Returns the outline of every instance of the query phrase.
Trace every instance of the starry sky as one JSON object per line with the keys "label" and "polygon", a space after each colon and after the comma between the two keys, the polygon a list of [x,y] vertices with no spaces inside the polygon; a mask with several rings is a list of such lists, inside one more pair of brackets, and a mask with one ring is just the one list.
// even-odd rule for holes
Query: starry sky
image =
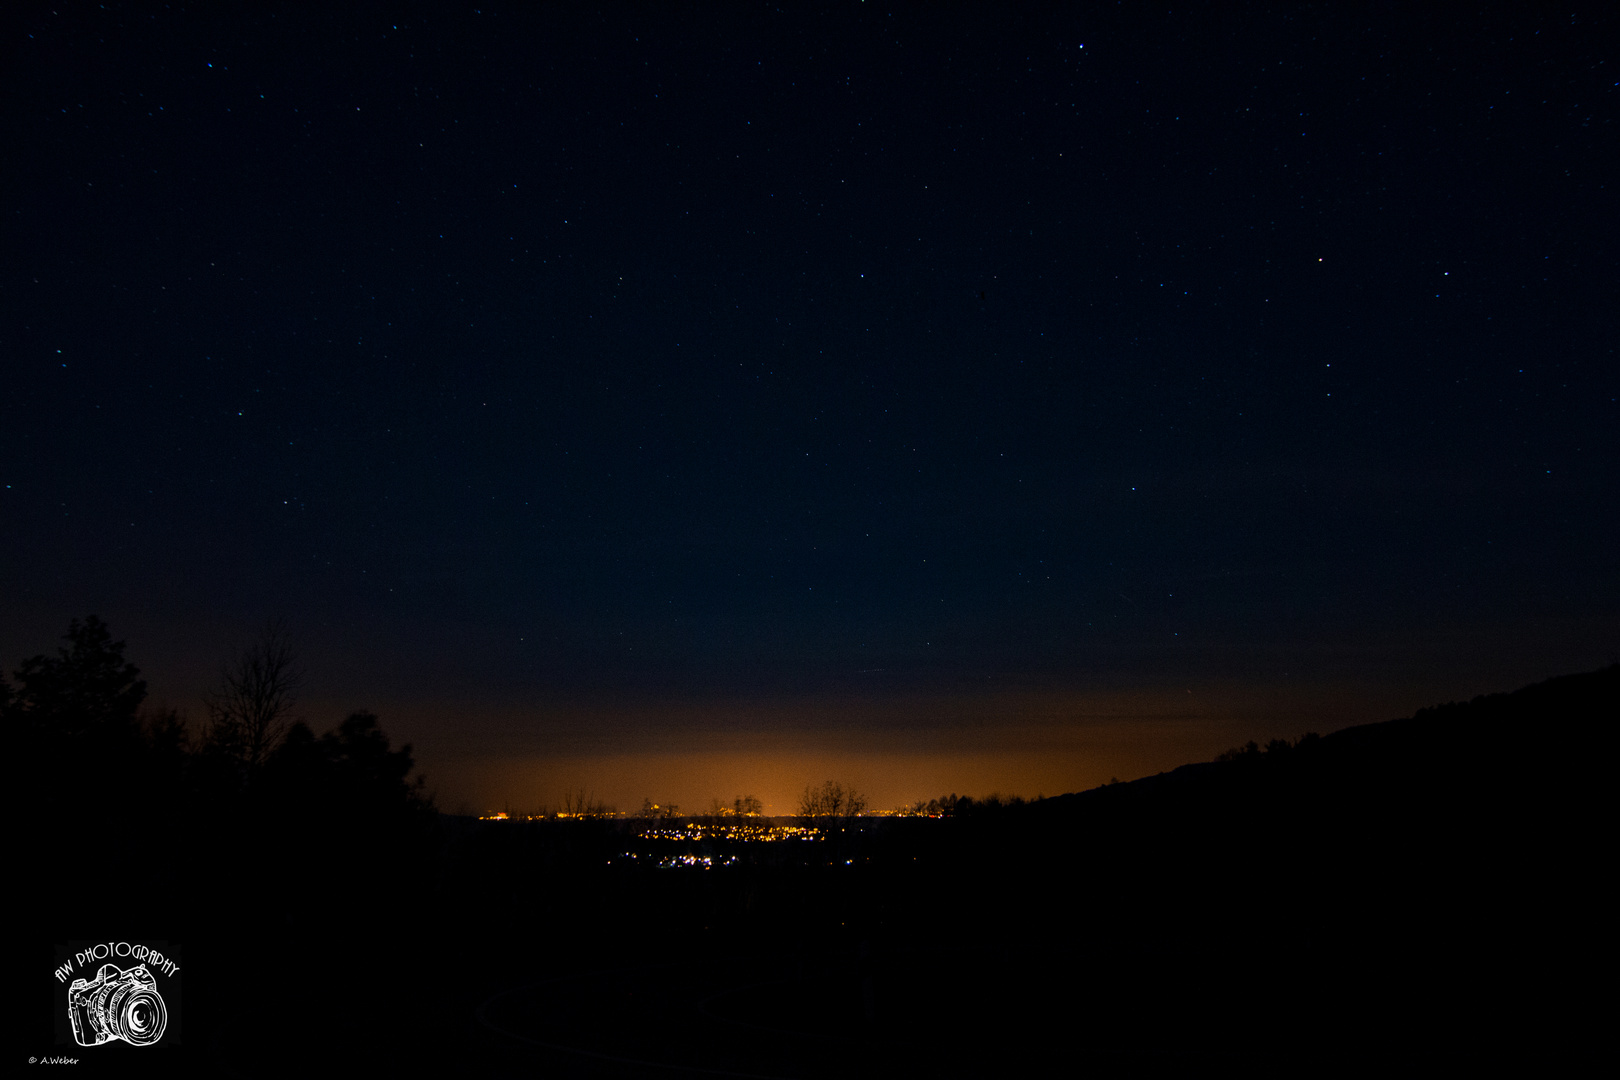
{"label": "starry sky", "polygon": [[839,774],[885,805],[951,791],[1053,794],[1207,758],[1237,741],[1340,727],[1614,661],[1620,636],[1616,152],[1620,25],[1601,5],[1430,12],[1354,5],[957,7],[851,2],[822,5],[355,5],[19,5],[0,21],[0,664],[52,648],[71,617],[100,614],[165,703],[193,718],[220,662],[272,617],[291,627],[310,672],[303,712],[318,729],[363,706],[410,742],[446,810],[538,805],[580,786],[622,806],[759,792],[781,813],[804,784]]}

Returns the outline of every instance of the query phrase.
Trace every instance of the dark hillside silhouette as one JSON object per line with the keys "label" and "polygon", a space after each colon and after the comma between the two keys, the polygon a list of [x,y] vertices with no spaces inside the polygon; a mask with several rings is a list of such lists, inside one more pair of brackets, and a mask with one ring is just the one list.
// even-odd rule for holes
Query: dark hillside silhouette
{"label": "dark hillside silhouette", "polygon": [[[1382,829],[1398,848],[1420,822],[1485,823],[1514,830],[1553,803],[1579,794],[1568,779],[1584,770],[1573,748],[1592,744],[1620,712],[1620,664],[1593,672],[1556,678],[1515,691],[1422,709],[1412,717],[1348,728],[1323,737],[1308,735],[1294,744],[1276,741],[1264,752],[1252,744],[1211,763],[1185,765],[1169,773],[1043,801],[1038,814],[1054,822],[1144,812],[1148,820],[1177,817],[1192,835],[1242,826],[1244,817],[1271,819],[1266,832],[1319,838],[1348,832],[1366,836]],[[1286,804],[1294,813],[1278,822],[1273,811]]]}
{"label": "dark hillside silhouette", "polygon": [[[1536,970],[1595,885],[1589,852],[1575,846],[1597,808],[1592,768],[1568,754],[1572,746],[1598,745],[1620,711],[1620,665],[1422,711],[1413,716],[1236,754],[1136,781],[1039,801],[989,819],[957,816],[958,855],[986,871],[958,897],[1008,927],[1035,927],[1030,947],[1095,949],[1068,914],[1082,909],[1143,978],[1157,970],[1206,996],[1192,1015],[1201,1027],[1275,1020],[1289,1054],[1337,1040],[1374,1057],[1403,1045],[1498,1046],[1527,990],[1520,973]],[[1099,1017],[1116,1007],[1098,997]],[[1139,1021],[1116,1015],[1122,1031]]]}

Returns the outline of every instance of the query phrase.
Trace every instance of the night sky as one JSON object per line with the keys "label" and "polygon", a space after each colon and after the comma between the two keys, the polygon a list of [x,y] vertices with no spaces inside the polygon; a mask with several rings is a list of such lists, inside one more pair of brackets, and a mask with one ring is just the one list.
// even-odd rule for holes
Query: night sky
{"label": "night sky", "polygon": [[1620,371],[1616,348],[1620,23],[1601,6],[1424,10],[1368,5],[967,8],[854,2],[829,5],[382,7],[72,4],[7,8],[0,58],[0,665],[55,648],[71,617],[100,614],[164,703],[198,722],[216,668],[270,619],[285,619],[310,671],[301,713],[319,730],[364,706],[415,753],[443,809],[528,808],[582,787],[623,808],[757,793],[783,813],[806,783],[841,776],[883,807],[947,792],[1054,794],[1208,758],[1233,743],[1367,722],[1614,661],[1620,641]]}

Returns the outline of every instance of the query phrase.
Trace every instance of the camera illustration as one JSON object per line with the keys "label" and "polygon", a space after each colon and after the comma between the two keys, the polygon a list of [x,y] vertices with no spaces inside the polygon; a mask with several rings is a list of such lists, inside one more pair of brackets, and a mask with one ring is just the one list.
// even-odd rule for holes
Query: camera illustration
{"label": "camera illustration", "polygon": [[167,1011],[154,979],[143,964],[125,971],[109,963],[101,967],[94,980],[76,979],[68,990],[69,1016],[76,1041],[82,1046],[94,1046],[119,1038],[135,1046],[151,1045],[160,1039],[166,1027]]}

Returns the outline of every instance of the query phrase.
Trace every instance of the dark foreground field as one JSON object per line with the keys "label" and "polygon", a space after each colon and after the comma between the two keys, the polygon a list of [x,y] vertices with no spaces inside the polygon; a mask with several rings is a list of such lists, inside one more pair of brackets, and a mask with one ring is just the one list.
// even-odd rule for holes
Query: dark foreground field
{"label": "dark foreground field", "polygon": [[[646,1076],[1042,1075],[1055,1068],[1175,1074],[1225,1060],[1247,1067],[1387,1066],[1415,1058],[1553,1064],[1585,1040],[1589,1009],[1564,984],[1569,963],[1591,955],[1602,850],[1584,846],[1602,801],[1591,752],[1620,711],[1619,667],[1300,744],[1043,802],[979,810],[948,819],[856,819],[817,842],[754,844],[638,840],[643,823],[620,821],[480,822],[430,815],[338,825],[285,811],[211,815],[196,806],[158,808],[132,800],[127,814],[32,822],[24,855],[30,937],[64,941],[116,929],[184,944],[186,994],[174,1046],[81,1056],[83,1064],[256,1077],[337,1066],[397,1075]],[[736,864],[659,870],[650,856],[680,849]]]}

